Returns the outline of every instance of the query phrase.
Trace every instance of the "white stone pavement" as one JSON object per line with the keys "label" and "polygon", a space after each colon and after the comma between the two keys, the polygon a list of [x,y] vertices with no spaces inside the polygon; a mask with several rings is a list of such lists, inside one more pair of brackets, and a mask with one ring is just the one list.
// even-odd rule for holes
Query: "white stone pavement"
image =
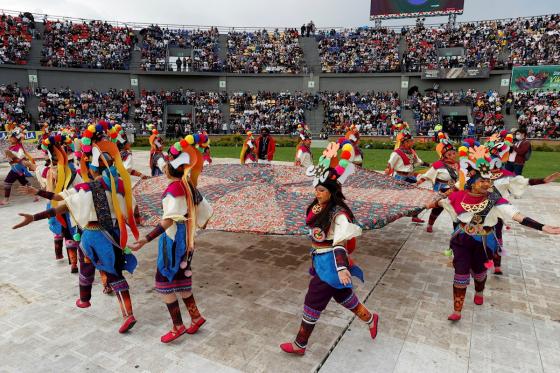
{"label": "white stone pavement", "polygon": [[[308,261],[305,240],[210,232],[203,233],[199,239],[201,250],[197,253],[195,273],[195,295],[208,322],[198,335],[186,337],[170,345],[160,344],[159,338],[169,326],[168,312],[153,291],[154,246],[139,253],[139,270],[129,278],[138,324],[128,335],[119,335],[116,331],[120,317],[114,297],[102,295],[99,285],[94,286],[91,309],[80,310],[73,305],[77,295],[77,277],[70,274],[66,263],[54,260],[51,236],[44,221],[15,232],[8,228],[17,220],[16,212],[36,212],[44,208],[44,202],[34,203],[29,197],[16,196],[11,206],[0,208],[0,372],[174,372],[304,372],[318,370],[326,372],[560,372],[560,237],[546,236],[515,224],[504,234],[508,256],[504,258],[504,276],[489,275],[484,306],[474,307],[472,288],[468,291],[463,318],[457,325],[445,320],[452,307],[451,294],[452,269],[441,252],[448,246],[450,219],[442,214],[431,234],[403,219],[377,231],[367,233],[361,243],[356,258],[364,267],[368,281],[356,290],[362,299],[372,292],[365,304],[380,314],[380,332],[375,342],[371,340],[365,326],[337,304],[331,304],[318,324],[305,357],[288,356],[279,351],[278,344],[291,338],[297,330],[306,286]],[[560,225],[560,184],[531,187],[522,200],[513,200],[527,215],[545,223]],[[146,151],[135,154],[138,168],[145,172]],[[0,178],[4,179],[7,169],[0,166]]]}

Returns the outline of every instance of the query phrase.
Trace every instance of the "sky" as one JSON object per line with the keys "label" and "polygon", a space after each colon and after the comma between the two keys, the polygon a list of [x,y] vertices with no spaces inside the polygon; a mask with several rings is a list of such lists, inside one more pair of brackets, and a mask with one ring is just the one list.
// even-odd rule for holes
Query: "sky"
{"label": "sky", "polygon": [[[90,1],[76,0],[0,0],[0,9],[35,12],[59,16],[129,22],[192,25],[206,25],[244,27],[298,27],[312,19],[317,27],[354,27],[373,24],[369,19],[370,0],[278,0],[274,1],[258,0],[98,0]],[[525,16],[560,13],[560,0],[465,0],[465,12],[456,20],[465,21],[487,19],[512,18]],[[386,25],[410,24],[414,21],[393,20],[382,22]],[[444,23],[447,19],[442,17],[429,18],[426,23]]]}

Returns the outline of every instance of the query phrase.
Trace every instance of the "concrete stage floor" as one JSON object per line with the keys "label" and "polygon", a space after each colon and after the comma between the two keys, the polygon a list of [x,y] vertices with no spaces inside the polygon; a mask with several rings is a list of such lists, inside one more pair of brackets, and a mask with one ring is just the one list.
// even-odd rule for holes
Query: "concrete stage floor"
{"label": "concrete stage floor", "polygon": [[[55,261],[51,234],[43,221],[17,231],[9,229],[18,220],[17,212],[39,212],[45,204],[16,194],[10,206],[0,208],[0,372],[62,371],[91,372],[235,372],[436,372],[559,372],[560,365],[560,236],[548,236],[513,223],[512,229],[505,232],[505,243],[508,255],[504,260],[504,276],[489,275],[484,306],[472,304],[473,288],[469,289],[462,320],[454,325],[445,319],[452,309],[452,269],[442,252],[448,245],[450,221],[443,213],[432,234],[426,233],[425,227],[412,224],[409,219],[402,219],[380,230],[368,232],[361,238],[355,259],[366,272],[366,284],[357,284],[357,293],[380,317],[380,333],[372,342],[366,327],[347,310],[332,301],[319,320],[304,357],[289,356],[280,351],[278,344],[293,339],[299,326],[303,300],[309,279],[308,241],[304,238],[271,237],[206,231],[199,234],[193,268],[193,290],[200,309],[207,322],[195,336],[187,335],[166,346],[158,340],[171,327],[167,309],[153,290],[156,253],[156,243],[147,244],[138,254],[139,266],[134,274],[128,276],[137,323],[127,335],[119,335],[117,329],[121,318],[115,297],[103,295],[97,276],[90,309],[79,309],[73,304],[78,295],[78,275],[71,275],[66,261]],[[531,187],[523,198],[513,201],[525,214],[545,223],[560,225],[560,184]],[[147,152],[135,152],[137,168],[146,172]],[[0,166],[0,178],[5,178],[8,168]],[[188,322],[188,315],[182,305],[183,319]]]}

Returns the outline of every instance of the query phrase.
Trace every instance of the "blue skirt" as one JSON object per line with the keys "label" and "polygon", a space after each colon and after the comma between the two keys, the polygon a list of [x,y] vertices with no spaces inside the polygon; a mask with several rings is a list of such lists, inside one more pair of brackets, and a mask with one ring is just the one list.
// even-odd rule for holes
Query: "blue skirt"
{"label": "blue skirt", "polygon": [[[111,240],[107,238],[101,230],[96,230],[84,229],[81,238],[81,247],[84,253],[91,261],[97,269],[119,276],[121,275],[124,269],[132,274],[137,265],[137,260],[133,254],[126,254],[118,247],[114,246]],[[114,239],[119,240],[119,233],[118,229],[114,229],[113,234]]]}
{"label": "blue skirt", "polygon": [[[352,288],[352,284],[350,283],[346,285],[342,284],[339,279],[335,259],[333,252],[329,252],[321,254],[313,254],[312,259],[313,267],[318,277],[324,282],[337,289],[348,288]],[[348,269],[352,276],[356,277],[364,283],[364,274],[360,267],[354,265]]]}
{"label": "blue skirt", "polygon": [[173,241],[165,232],[160,236],[158,244],[158,250],[157,267],[160,273],[171,282],[180,269],[180,264],[184,258],[186,253],[186,227],[184,223],[176,223],[177,230]]}

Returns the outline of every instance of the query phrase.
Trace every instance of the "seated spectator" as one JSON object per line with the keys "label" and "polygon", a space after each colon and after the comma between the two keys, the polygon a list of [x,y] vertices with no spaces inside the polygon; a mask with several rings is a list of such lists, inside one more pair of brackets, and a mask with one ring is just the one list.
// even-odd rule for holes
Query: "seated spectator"
{"label": "seated spectator", "polygon": [[514,93],[514,107],[517,113],[518,123],[519,127],[527,128],[527,138],[543,138],[560,139],[560,93],[556,91],[548,91],[550,92],[518,93]]}
{"label": "seated spectator", "polygon": [[44,66],[57,67],[88,68],[118,70],[128,70],[131,52],[136,38],[131,28],[125,27],[115,27],[105,22],[99,21],[94,21],[79,23],[75,23],[67,21],[47,21],[44,28],[44,35],[41,64]]}
{"label": "seated spectator", "polygon": [[359,125],[361,133],[365,135],[391,135],[395,124],[401,121],[400,115],[401,105],[397,92],[369,92],[362,94],[358,92],[323,92],[321,95],[321,100],[324,106],[324,122],[323,126],[328,134],[335,135],[341,135],[345,134],[351,125]]}
{"label": "seated spectator", "polygon": [[387,29],[376,29],[364,27],[354,30],[346,30],[339,32],[334,30],[328,31],[320,31],[317,37],[319,48],[319,52],[321,59],[322,71],[326,73],[359,73],[382,72],[399,71],[400,69],[398,46],[399,46],[399,35],[394,32]]}
{"label": "seated spectator", "polygon": [[301,72],[304,62],[303,51],[299,44],[298,37],[298,31],[294,29],[288,29],[284,31],[276,30],[272,32],[265,30],[254,32],[232,32],[228,33],[228,50],[226,64],[227,71],[234,73],[286,73],[297,74]]}
{"label": "seated spectator", "polygon": [[35,31],[35,23],[32,15],[27,13],[14,17],[3,14],[0,17],[0,64],[18,64],[20,65],[27,64],[27,59],[30,51],[32,38]]}
{"label": "seated spectator", "polygon": [[31,129],[31,116],[26,110],[26,102],[29,92],[27,88],[20,88],[16,83],[6,85],[4,84],[0,85],[0,132],[5,130],[4,126],[8,123],[12,123],[14,122],[19,125],[24,125],[26,128]]}

